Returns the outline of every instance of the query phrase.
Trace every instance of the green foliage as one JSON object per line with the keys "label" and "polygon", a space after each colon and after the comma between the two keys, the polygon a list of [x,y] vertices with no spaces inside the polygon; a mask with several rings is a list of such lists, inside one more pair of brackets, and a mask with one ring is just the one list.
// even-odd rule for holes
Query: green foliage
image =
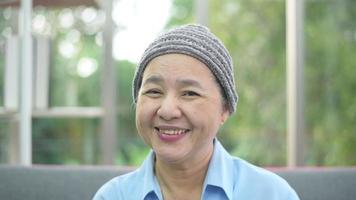
{"label": "green foliage", "polygon": [[172,1],[172,13],[170,17],[170,19],[167,24],[167,28],[169,28],[180,24],[184,24],[191,23],[194,21],[194,17],[193,12],[194,12],[193,7],[194,1],[188,0],[176,0]]}
{"label": "green foliage", "polygon": [[235,72],[235,78],[239,95],[239,102],[236,114],[231,117],[221,135],[221,140],[225,143],[229,151],[234,155],[240,156],[254,163],[261,165],[285,165],[285,132],[286,128],[285,91],[285,42],[284,37],[285,33],[284,8],[285,6],[283,2],[265,1],[211,1],[210,8],[210,28],[226,45],[230,52],[234,62]]}
{"label": "green foliage", "polygon": [[306,48],[308,53],[306,57],[306,68],[305,72],[306,80],[305,84],[306,94],[306,131],[308,138],[308,144],[307,163],[313,165],[356,165],[356,160],[355,156],[356,150],[356,136],[354,132],[356,123],[356,101],[355,103],[356,73],[355,74],[356,63],[354,57],[356,50],[356,41],[355,34],[356,26],[354,22],[356,15],[355,8],[356,2],[352,1],[338,1],[325,3],[315,2],[310,2],[307,4],[305,29],[306,39]]}
{"label": "green foliage", "polygon": [[137,165],[141,163],[146,155],[147,155],[148,149],[139,136],[136,129],[135,124],[135,105],[133,104],[132,93],[132,80],[134,75],[135,69],[135,65],[127,61],[121,61],[117,63],[116,71],[117,79],[117,93],[118,123],[118,144],[119,146],[117,158],[117,163],[123,165]]}
{"label": "green foliage", "polygon": [[[52,35],[52,61],[51,65],[50,104],[52,106],[96,106],[100,105],[100,81],[100,67],[102,50],[95,42],[95,34],[87,33],[86,30],[89,25],[85,26],[80,20],[79,17],[74,14],[82,9],[78,8],[72,10],[75,20],[74,27],[68,28],[64,28],[58,23],[59,17],[55,17],[60,15],[61,10],[54,10],[42,11],[44,15],[53,17],[47,17],[47,19],[52,26],[52,31],[54,32]],[[99,70],[96,71],[88,77],[81,77],[77,71],[78,64],[82,58],[90,58],[95,60]],[[66,42],[73,32],[78,32],[79,41],[74,41],[73,44],[76,49],[74,55],[68,58],[61,55],[60,50],[61,43]]]}

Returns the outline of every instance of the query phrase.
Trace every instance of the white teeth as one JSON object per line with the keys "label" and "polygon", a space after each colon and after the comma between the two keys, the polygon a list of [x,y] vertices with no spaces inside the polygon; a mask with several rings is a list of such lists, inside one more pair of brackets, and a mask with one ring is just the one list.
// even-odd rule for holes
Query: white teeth
{"label": "white teeth", "polygon": [[182,129],[177,129],[163,130],[159,129],[159,132],[163,134],[170,135],[178,135],[182,134],[186,132],[186,130]]}

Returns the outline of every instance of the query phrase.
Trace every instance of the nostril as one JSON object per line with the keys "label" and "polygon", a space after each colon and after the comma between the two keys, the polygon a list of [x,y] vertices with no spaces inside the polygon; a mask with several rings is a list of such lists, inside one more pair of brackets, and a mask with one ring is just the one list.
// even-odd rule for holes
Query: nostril
{"label": "nostril", "polygon": [[181,112],[179,108],[177,107],[168,107],[170,108],[164,107],[162,107],[157,110],[157,115],[162,119],[167,120],[171,120],[177,118],[179,118],[181,116]]}

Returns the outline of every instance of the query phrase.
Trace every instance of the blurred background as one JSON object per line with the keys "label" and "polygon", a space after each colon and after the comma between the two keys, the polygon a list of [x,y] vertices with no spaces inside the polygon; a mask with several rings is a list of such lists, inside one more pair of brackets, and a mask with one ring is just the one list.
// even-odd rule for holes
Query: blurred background
{"label": "blurred background", "polygon": [[[226,45],[234,60],[235,78],[240,99],[236,113],[228,121],[217,136],[230,153],[261,166],[288,166],[289,153],[288,126],[288,111],[287,40],[287,2],[283,0],[211,0],[207,1],[173,0],[136,0],[96,1],[92,0],[52,1],[34,1],[30,23],[32,39],[32,93],[23,97],[23,77],[21,73],[21,55],[22,10],[20,1],[1,0],[0,8],[0,164],[21,164],[21,154],[28,154],[32,164],[94,165],[107,164],[138,166],[143,160],[149,150],[139,137],[135,128],[134,106],[132,102],[131,83],[136,64],[145,48],[156,35],[169,28],[186,23],[201,23],[207,25]],[[302,103],[300,107],[300,125],[295,148],[301,158],[296,165],[305,166],[356,166],[356,155],[356,0],[305,0],[301,12],[303,44],[300,48],[303,62],[302,79],[298,83],[302,90],[298,96]],[[24,140],[21,131],[21,101],[31,102],[29,139]],[[26,153],[22,142],[31,144]]]}

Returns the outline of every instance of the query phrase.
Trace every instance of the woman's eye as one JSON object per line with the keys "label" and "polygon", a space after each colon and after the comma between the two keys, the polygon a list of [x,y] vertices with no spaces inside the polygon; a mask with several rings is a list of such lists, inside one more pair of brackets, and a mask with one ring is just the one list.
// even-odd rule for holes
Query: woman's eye
{"label": "woman's eye", "polygon": [[150,89],[152,90],[148,90],[143,93],[145,95],[153,97],[156,97],[162,94],[162,92],[159,92],[161,91],[154,89]]}
{"label": "woman's eye", "polygon": [[199,94],[193,91],[185,91],[183,94],[183,96],[193,97],[194,96],[201,96]]}

